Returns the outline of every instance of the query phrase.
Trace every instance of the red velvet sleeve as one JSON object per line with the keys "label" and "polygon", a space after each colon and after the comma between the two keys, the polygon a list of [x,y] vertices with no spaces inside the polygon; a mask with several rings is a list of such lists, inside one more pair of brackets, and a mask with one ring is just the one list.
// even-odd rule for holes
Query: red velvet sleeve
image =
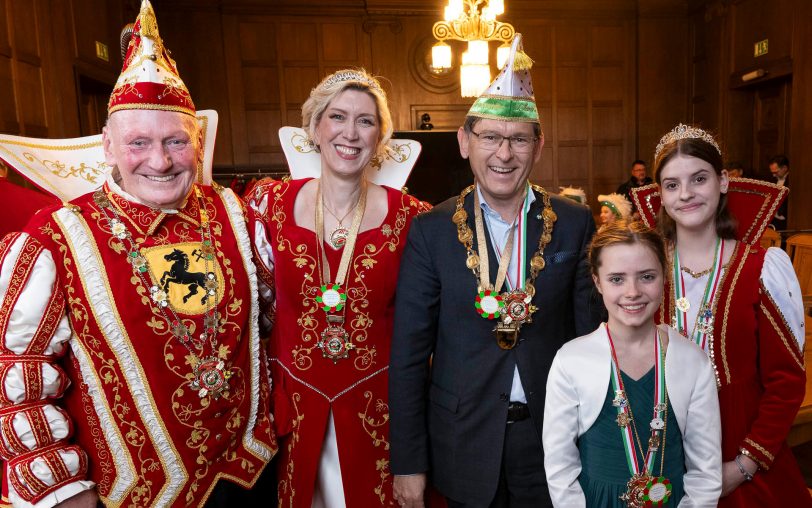
{"label": "red velvet sleeve", "polygon": [[760,296],[757,312],[758,327],[759,367],[760,376],[764,391],[759,404],[758,414],[740,448],[741,452],[756,461],[762,469],[769,469],[776,455],[783,445],[805,395],[806,382],[803,353],[800,349],[780,311],[762,284],[759,289]]}

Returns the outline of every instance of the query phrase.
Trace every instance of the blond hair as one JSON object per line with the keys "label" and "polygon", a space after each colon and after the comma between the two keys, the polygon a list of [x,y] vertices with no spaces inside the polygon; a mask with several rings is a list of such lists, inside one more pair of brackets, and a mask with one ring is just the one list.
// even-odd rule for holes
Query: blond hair
{"label": "blond hair", "polygon": [[341,93],[347,90],[356,90],[368,93],[375,102],[380,130],[376,153],[382,153],[384,147],[391,137],[393,132],[393,123],[389,109],[386,95],[377,79],[369,74],[363,69],[345,69],[334,72],[326,77],[315,87],[311,91],[302,108],[302,120],[303,128],[312,141],[317,125],[321,119],[324,112],[332,101]]}

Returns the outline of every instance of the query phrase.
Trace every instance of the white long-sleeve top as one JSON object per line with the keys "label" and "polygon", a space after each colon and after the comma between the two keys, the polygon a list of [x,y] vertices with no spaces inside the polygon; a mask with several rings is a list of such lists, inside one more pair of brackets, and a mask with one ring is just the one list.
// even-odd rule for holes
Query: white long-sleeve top
{"label": "white long-sleeve top", "polygon": [[[603,323],[595,332],[570,341],[559,350],[552,364],[547,383],[543,435],[546,474],[550,493],[554,506],[570,508],[585,507],[585,497],[578,480],[581,470],[580,454],[576,442],[596,421],[604,404],[611,376],[611,352],[605,325]],[[669,336],[665,365],[666,388],[683,440],[686,470],[683,480],[685,495],[679,504],[679,508],[716,507],[722,486],[721,429],[718,397],[713,371],[707,355],[697,346],[669,327],[662,326]],[[625,463],[617,467],[627,467]]]}

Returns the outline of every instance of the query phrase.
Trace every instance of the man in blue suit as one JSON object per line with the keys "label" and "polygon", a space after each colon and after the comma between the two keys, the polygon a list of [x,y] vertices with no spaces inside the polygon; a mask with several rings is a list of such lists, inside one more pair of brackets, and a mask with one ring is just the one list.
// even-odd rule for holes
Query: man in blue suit
{"label": "man in blue suit", "polygon": [[458,134],[461,155],[469,160],[476,184],[413,221],[402,261],[398,286],[390,369],[391,467],[394,474],[394,496],[401,506],[422,506],[428,477],[452,507],[528,507],[551,506],[546,484],[541,436],[547,374],[558,347],[572,338],[595,330],[603,310],[595,295],[584,252],[596,228],[588,208],[529,184],[529,174],[541,155],[543,137],[528,70],[532,62],[521,50],[521,35],[516,34],[507,65],[485,93],[476,100]]}

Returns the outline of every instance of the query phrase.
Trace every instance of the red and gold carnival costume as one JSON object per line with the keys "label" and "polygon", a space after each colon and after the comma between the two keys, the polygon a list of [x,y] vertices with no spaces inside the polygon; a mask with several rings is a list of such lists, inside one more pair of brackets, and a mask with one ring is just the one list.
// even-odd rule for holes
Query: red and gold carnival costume
{"label": "red and gold carnival costume", "polygon": [[[79,198],[69,205],[39,214],[23,233],[8,235],[0,246],[0,294],[3,298],[0,322],[0,383],[2,394],[0,454],[7,462],[12,502],[37,503],[60,491],[51,501],[62,500],[76,492],[72,486],[87,479],[94,482],[106,506],[202,506],[218,480],[224,478],[247,487],[253,484],[277,448],[269,408],[268,376],[257,325],[259,311],[251,246],[242,205],[232,193],[201,186],[202,200],[192,193],[178,213],[166,213],[127,200],[105,184],[102,190]],[[176,269],[170,253],[181,251],[186,257],[185,274],[200,271],[200,202],[205,202],[215,253],[211,270],[217,274],[217,311],[220,317],[215,351],[204,351],[223,360],[231,372],[229,392],[220,398],[202,397],[190,384],[191,358],[143,285],[97,200],[106,195],[147,260],[155,281]],[[174,283],[168,293],[185,327],[203,331],[205,306],[200,304],[200,294],[181,304],[187,287]]]}
{"label": "red and gold carnival costume", "polygon": [[[400,191],[387,188],[388,213],[380,227],[360,233],[345,282],[347,299],[344,326],[354,346],[348,357],[335,361],[324,357],[317,344],[321,333],[327,326],[325,314],[315,299],[319,290],[316,234],[294,223],[294,202],[306,179],[286,182],[262,182],[255,191],[254,198],[258,203],[273,258],[273,269],[258,265],[261,280],[276,291],[276,310],[270,345],[270,362],[273,381],[274,416],[278,434],[282,437],[278,472],[280,506],[311,506],[320,458],[331,413],[334,421],[346,506],[394,506],[389,459],[388,368],[396,283],[401,254],[411,220],[417,214],[428,209],[427,205]],[[324,247],[334,278],[342,251]]]}
{"label": "red and gold carnival costume", "polygon": [[[714,320],[706,348],[715,370],[720,406],[722,429],[722,461],[729,462],[742,452],[759,464],[759,469],[751,481],[745,481],[730,494],[720,499],[719,506],[724,508],[745,507],[812,506],[812,499],[786,441],[787,436],[805,395],[805,374],[804,365],[802,317],[793,312],[798,294],[792,294],[797,282],[787,255],[775,247],[765,251],[757,242],[786,193],[772,184],[743,179],[731,179],[728,191],[728,207],[738,222],[736,248],[724,270],[712,303]],[[633,190],[638,207],[646,224],[653,225],[660,205],[657,185],[653,185]],[[673,269],[666,282],[663,304],[656,316],[658,322],[671,324],[676,314]]]}
{"label": "red and gold carnival costume", "polygon": [[[119,188],[111,177],[101,189],[79,197],[69,204],[39,212],[21,233],[8,234],[0,244],[0,457],[6,462],[9,497],[14,505],[48,508],[94,486],[105,506],[203,506],[220,479],[247,487],[252,486],[276,451],[266,357],[259,339],[259,298],[248,223],[252,216],[232,192],[195,184],[178,210],[164,211],[145,206]],[[142,0],[122,70],[108,104],[108,114],[134,109],[195,116],[195,107],[160,37],[150,1]]]}

